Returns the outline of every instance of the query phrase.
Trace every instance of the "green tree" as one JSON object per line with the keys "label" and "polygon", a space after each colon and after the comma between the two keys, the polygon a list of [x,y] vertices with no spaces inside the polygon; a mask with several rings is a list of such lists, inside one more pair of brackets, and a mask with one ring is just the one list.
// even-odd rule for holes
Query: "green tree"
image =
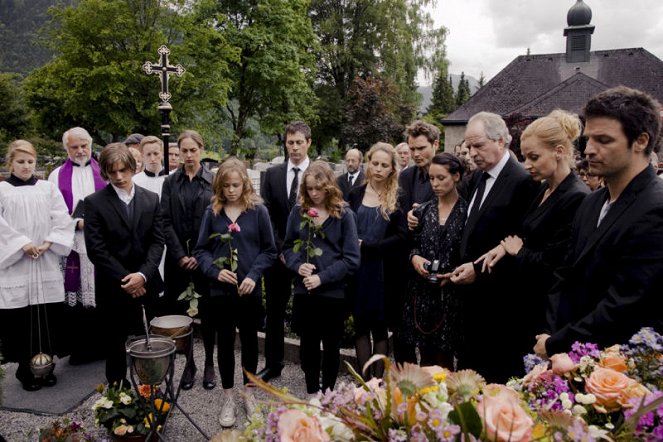
{"label": "green tree", "polygon": [[34,110],[39,129],[54,137],[72,125],[84,126],[98,139],[107,141],[120,139],[130,132],[159,133],[160,118],[157,109],[157,94],[159,86],[157,79],[144,73],[141,67],[145,61],[157,61],[157,48],[165,43],[171,50],[171,61],[185,65],[187,72],[185,76],[170,83],[173,108],[173,124],[198,125],[208,109],[224,100],[228,84],[225,79],[228,60],[234,56],[219,34],[210,29],[212,17],[205,18],[183,0],[82,0],[75,6],[60,6],[49,9],[54,22],[47,31],[47,43],[57,56],[52,62],[33,72],[26,80],[26,92],[29,105]]}
{"label": "green tree", "polygon": [[229,74],[231,83],[228,101],[224,107],[225,114],[232,125],[231,154],[242,154],[252,160],[257,152],[253,148],[241,149],[242,139],[252,135],[248,123],[251,118],[256,118],[263,133],[278,134],[289,121],[300,118],[314,124],[317,120],[316,108],[317,101],[312,89],[315,71],[315,52],[317,43],[310,20],[307,16],[308,0],[224,0],[216,2],[215,11],[228,18],[216,28],[237,51],[240,57],[231,67]]}
{"label": "green tree", "polygon": [[478,81],[478,87],[481,88],[484,86],[486,80],[483,72],[481,72],[480,75],[480,77]]}
{"label": "green tree", "polygon": [[442,119],[456,108],[456,104],[454,94],[453,87],[451,83],[451,78],[446,75],[446,71],[441,74],[443,75],[438,74],[433,85],[431,102],[427,109],[427,114],[431,117],[436,120]]}
{"label": "green tree", "polygon": [[456,101],[456,106],[459,107],[469,100],[471,94],[469,86],[469,81],[465,77],[464,71],[463,73],[462,71],[455,99]]}
{"label": "green tree", "polygon": [[25,103],[22,88],[20,75],[11,73],[0,73],[0,144],[3,150],[8,141],[26,136],[26,132],[29,130],[30,125],[28,117],[28,109]]}
{"label": "green tree", "polygon": [[314,139],[324,144],[336,139],[340,149],[358,140],[346,139],[344,135],[354,131],[344,127],[354,125],[354,120],[348,120],[353,104],[350,98],[350,90],[357,78],[379,78],[393,85],[403,106],[398,114],[393,115],[403,126],[411,120],[420,97],[416,91],[416,74],[419,68],[431,68],[431,53],[435,47],[444,45],[446,29],[433,29],[432,20],[424,8],[433,0],[311,0],[311,15],[315,31],[321,41],[321,50],[318,59],[319,73],[316,85],[316,93],[320,99],[320,114],[325,116],[320,125],[314,128]]}

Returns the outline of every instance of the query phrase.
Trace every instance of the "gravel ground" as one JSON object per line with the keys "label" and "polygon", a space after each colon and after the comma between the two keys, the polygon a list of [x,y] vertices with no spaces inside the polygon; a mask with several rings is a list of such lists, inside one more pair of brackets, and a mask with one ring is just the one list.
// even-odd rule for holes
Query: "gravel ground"
{"label": "gravel ground", "polygon": [[[179,397],[178,404],[208,436],[212,437],[222,430],[218,419],[222,403],[222,389],[217,369],[217,388],[207,391],[202,386],[202,368],[204,364],[204,353],[201,340],[196,339],[194,353],[198,370],[194,387],[188,391],[182,391]],[[38,429],[49,425],[56,417],[39,415],[1,410],[0,415],[0,433],[8,442],[37,441]],[[202,442],[206,440],[176,407],[171,413],[164,436],[170,441]],[[305,398],[306,392],[303,373],[298,364],[286,363],[281,377],[273,380],[271,384],[278,388],[287,387],[288,391],[298,397]],[[93,404],[100,396],[95,394],[84,402],[72,412],[58,417],[82,422],[84,427],[101,440],[107,437],[104,429],[95,429],[93,412],[90,410]],[[237,393],[235,401],[238,405],[237,422],[234,428],[242,431],[246,422],[246,417],[241,396]],[[175,362],[175,379],[177,383],[183,370],[185,361],[184,356],[178,355]],[[237,391],[241,390],[242,380],[238,351],[236,357],[235,386]],[[268,401],[272,397],[256,388],[256,401]],[[7,376],[13,376],[15,364],[5,365]],[[260,355],[258,367],[260,370],[264,365],[264,358]],[[338,380],[347,379],[347,375],[340,375]]]}

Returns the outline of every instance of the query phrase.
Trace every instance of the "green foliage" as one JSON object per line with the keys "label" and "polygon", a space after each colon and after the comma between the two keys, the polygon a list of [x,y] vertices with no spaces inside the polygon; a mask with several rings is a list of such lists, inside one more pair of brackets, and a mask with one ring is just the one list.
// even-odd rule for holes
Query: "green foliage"
{"label": "green foliage", "polygon": [[199,312],[198,307],[199,301],[198,299],[202,296],[196,292],[194,282],[190,281],[185,290],[178,296],[177,300],[182,301],[189,302],[189,307],[187,310],[187,314],[191,317],[196,316]]}
{"label": "green foliage", "polygon": [[15,139],[22,138],[29,127],[28,110],[24,99],[20,75],[11,73],[0,73],[0,143],[3,149],[7,143]]}
{"label": "green foliage", "polygon": [[481,419],[474,405],[469,401],[467,402],[463,402],[455,406],[453,410],[449,414],[450,421],[460,426],[467,441],[468,434],[478,437],[481,435],[483,427]]}
{"label": "green foliage", "polygon": [[446,70],[438,73],[434,81],[431,102],[431,103],[427,109],[427,114],[433,118],[433,120],[438,120],[443,118],[457,108],[456,106],[453,88],[451,82],[451,78],[447,76]]}
{"label": "green foliage", "polygon": [[293,252],[298,253],[303,247],[305,254],[306,263],[309,263],[310,259],[318,256],[322,256],[323,252],[320,248],[315,245],[314,238],[319,237],[324,239],[325,235],[322,229],[322,225],[317,225],[313,219],[319,217],[316,209],[309,209],[308,212],[301,215],[302,220],[300,221],[299,231],[306,230],[306,239],[299,238],[294,241]]}
{"label": "green foliage", "polygon": [[27,101],[37,115],[38,129],[53,136],[74,125],[86,127],[96,138],[117,140],[132,132],[159,133],[160,117],[157,110],[157,95],[159,84],[155,77],[146,75],[141,68],[145,61],[156,61],[158,47],[166,43],[171,50],[171,64],[182,63],[187,70],[185,76],[170,82],[174,108],[173,123],[195,121],[198,113],[225,101],[227,62],[233,55],[219,34],[210,32],[209,24],[213,18],[204,18],[193,9],[187,9],[185,0],[82,0],[75,6],[57,6],[48,10],[54,21],[48,29],[49,47],[58,55],[52,62],[32,72],[26,81]]}
{"label": "green foliage", "polygon": [[456,106],[459,107],[469,100],[471,94],[469,86],[469,81],[465,77],[464,71],[462,72],[455,98],[456,102]]}
{"label": "green foliage", "polygon": [[317,121],[316,108],[317,100],[312,90],[315,68],[316,39],[307,12],[308,0],[253,0],[247,1],[225,0],[216,2],[215,12],[226,16],[227,20],[217,26],[217,31],[225,36],[232,47],[238,51],[239,56],[229,73],[231,84],[228,101],[222,110],[231,123],[233,132],[230,153],[235,155],[242,154],[251,160],[255,155],[255,149],[241,149],[241,140],[252,134],[247,130],[249,118],[256,117],[263,133],[272,134],[281,132],[286,123],[295,119],[302,119],[312,123]]}

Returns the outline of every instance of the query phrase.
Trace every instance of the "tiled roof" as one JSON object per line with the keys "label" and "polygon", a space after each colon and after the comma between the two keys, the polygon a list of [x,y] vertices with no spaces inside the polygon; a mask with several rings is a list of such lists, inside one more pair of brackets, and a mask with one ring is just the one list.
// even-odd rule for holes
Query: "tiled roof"
{"label": "tiled roof", "polygon": [[601,90],[621,84],[648,92],[663,103],[663,62],[643,48],[592,51],[588,62],[567,63],[565,53],[519,56],[474,94],[469,101],[448,116],[442,123],[446,125],[463,124],[474,114],[481,111],[489,111],[505,116],[516,112],[526,116],[539,116],[544,115],[557,108],[578,112],[590,96]]}

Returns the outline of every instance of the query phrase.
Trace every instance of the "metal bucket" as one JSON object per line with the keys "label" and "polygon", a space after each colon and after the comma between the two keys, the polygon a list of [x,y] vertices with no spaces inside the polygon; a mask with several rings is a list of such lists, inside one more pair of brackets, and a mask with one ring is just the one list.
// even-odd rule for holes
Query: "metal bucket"
{"label": "metal bucket", "polygon": [[193,331],[192,326],[193,319],[187,316],[181,315],[165,315],[167,316],[155,317],[150,322],[150,332],[159,335],[169,337],[175,340],[176,350],[179,354],[185,352],[187,343]]}
{"label": "metal bucket", "polygon": [[173,361],[175,349],[175,343],[171,338],[150,334],[150,341],[151,349],[148,349],[147,342],[144,335],[135,337],[127,342],[126,347],[127,352],[130,356],[132,365],[137,376],[141,384],[152,385],[160,384],[164,380]]}

